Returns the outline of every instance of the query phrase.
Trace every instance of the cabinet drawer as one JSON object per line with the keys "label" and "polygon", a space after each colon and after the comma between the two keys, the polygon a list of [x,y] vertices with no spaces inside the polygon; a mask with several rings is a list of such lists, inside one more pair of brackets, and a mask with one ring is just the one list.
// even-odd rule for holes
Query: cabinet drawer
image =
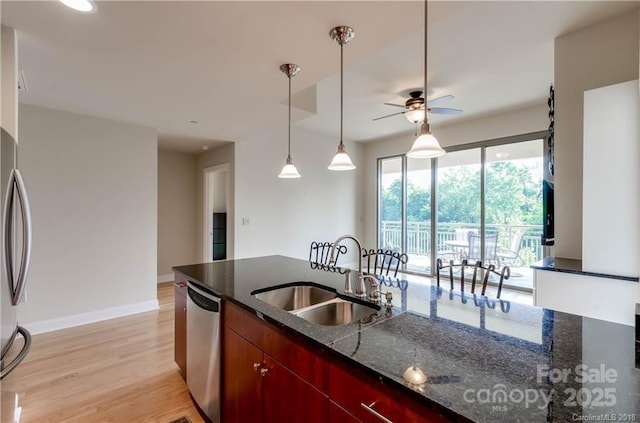
{"label": "cabinet drawer", "polygon": [[396,423],[401,422],[439,423],[452,421],[445,418],[434,411],[399,392],[383,384],[374,378],[357,369],[347,368],[340,364],[331,363],[329,374],[329,397],[348,412],[363,422],[379,423],[389,421]]}
{"label": "cabinet drawer", "polygon": [[[328,385],[328,363],[319,355],[314,352],[314,348],[301,340],[291,340],[267,323],[259,319],[254,315],[227,301],[226,307],[223,309],[225,325],[232,329],[276,360],[297,375],[321,391],[326,393]],[[316,346],[315,351],[319,350]]]}

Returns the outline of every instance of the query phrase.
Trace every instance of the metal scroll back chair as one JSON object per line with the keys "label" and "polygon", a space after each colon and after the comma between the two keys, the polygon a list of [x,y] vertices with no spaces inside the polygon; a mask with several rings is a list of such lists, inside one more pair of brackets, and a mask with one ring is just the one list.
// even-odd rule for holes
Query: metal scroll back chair
{"label": "metal scroll back chair", "polygon": [[373,274],[396,277],[399,270],[407,264],[408,260],[407,254],[394,251],[390,249],[363,249],[362,259],[364,260],[363,266],[368,274]]}
{"label": "metal scroll back chair", "polygon": [[511,244],[509,250],[505,250],[497,252],[498,262],[499,264],[503,263],[507,263],[513,266],[519,260],[522,264],[524,261],[520,255],[524,233],[519,231],[514,234],[511,240]]}
{"label": "metal scroll back chair", "polygon": [[[326,270],[328,270],[333,267],[329,262],[330,260],[330,254],[333,243],[325,241],[326,242],[318,241],[313,241],[310,246],[309,257],[310,266],[315,269],[320,268]],[[337,262],[340,255],[347,252],[346,246],[342,245],[337,245],[335,251],[335,261]]]}
{"label": "metal scroll back chair", "polygon": [[497,291],[495,298],[499,299],[501,295],[503,284],[505,279],[509,279],[510,275],[510,267],[504,266],[499,272],[492,263],[483,267],[482,262],[477,261],[472,266],[465,260],[458,264],[454,264],[453,260],[449,261],[449,265],[443,265],[442,259],[437,259],[436,276],[437,286],[440,288],[441,278],[448,276],[451,291],[454,291],[454,284],[455,280],[454,275],[459,272],[460,292],[465,293],[465,270],[469,268],[473,268],[473,273],[471,279],[470,293],[486,296],[486,292],[489,278],[492,273],[499,277]]}
{"label": "metal scroll back chair", "polygon": [[[466,258],[468,262],[473,262],[482,260],[481,253],[481,235],[469,231],[468,237],[469,245]],[[485,237],[484,261],[488,263],[498,261],[497,250],[497,234],[487,234]]]}

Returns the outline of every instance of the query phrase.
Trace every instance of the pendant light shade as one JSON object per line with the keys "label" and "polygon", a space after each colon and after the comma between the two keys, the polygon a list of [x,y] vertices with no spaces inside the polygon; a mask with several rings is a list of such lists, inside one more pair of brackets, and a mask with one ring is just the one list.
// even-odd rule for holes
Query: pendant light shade
{"label": "pendant light shade", "polygon": [[288,99],[288,155],[284,166],[278,177],[281,178],[300,178],[301,176],[293,163],[291,156],[291,84],[291,78],[297,74],[301,69],[300,67],[294,64],[284,64],[280,66],[280,70],[288,77],[289,86]]}
{"label": "pendant light shade", "polygon": [[355,166],[346,152],[343,144],[341,143],[336,154],[328,167],[331,170],[340,171],[353,170],[357,166]]}
{"label": "pendant light shade", "polygon": [[278,176],[280,178],[300,178],[301,176],[298,172],[290,157],[288,157],[285,165],[282,169],[282,170]]}
{"label": "pendant light shade", "polygon": [[445,152],[440,146],[437,140],[432,134],[428,123],[423,123],[421,130],[411,149],[406,155],[411,158],[432,158],[441,156],[445,154]]}
{"label": "pendant light shade", "polygon": [[346,152],[343,140],[343,48],[355,35],[353,29],[347,26],[339,26],[334,28],[329,32],[330,37],[340,45],[341,52],[340,61],[340,139],[337,153],[336,154],[328,167],[329,170],[342,171],[352,170],[356,168],[352,161]]}
{"label": "pendant light shade", "polygon": [[432,158],[441,156],[446,153],[439,144],[436,138],[432,133],[428,122],[427,105],[426,100],[428,91],[427,86],[428,52],[428,1],[425,0],[424,12],[425,16],[424,23],[424,96],[425,100],[424,109],[424,120],[419,134],[417,138],[414,142],[410,150],[406,153],[407,157],[414,158]]}

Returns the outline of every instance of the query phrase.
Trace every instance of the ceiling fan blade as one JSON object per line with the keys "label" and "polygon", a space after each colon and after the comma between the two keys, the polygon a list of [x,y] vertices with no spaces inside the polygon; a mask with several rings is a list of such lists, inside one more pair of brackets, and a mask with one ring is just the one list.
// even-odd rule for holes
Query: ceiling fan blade
{"label": "ceiling fan blade", "polygon": [[406,108],[406,106],[405,105],[401,105],[392,103],[383,103],[383,104],[396,107]]}
{"label": "ceiling fan blade", "polygon": [[447,108],[429,108],[428,111],[429,113],[436,114],[455,115],[463,113],[463,111],[459,109]]}
{"label": "ceiling fan blade", "polygon": [[404,110],[403,112],[399,112],[387,115],[372,119],[374,121],[390,117],[402,114],[406,113],[405,112]]}
{"label": "ceiling fan blade", "polygon": [[453,100],[455,97],[452,95],[446,95],[430,100],[428,100],[428,105],[430,106],[434,106]]}

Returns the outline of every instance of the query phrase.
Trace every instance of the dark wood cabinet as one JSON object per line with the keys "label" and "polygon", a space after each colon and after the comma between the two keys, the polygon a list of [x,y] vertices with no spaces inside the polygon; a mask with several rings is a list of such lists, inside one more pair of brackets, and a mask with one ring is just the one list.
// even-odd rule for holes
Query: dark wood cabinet
{"label": "dark wood cabinet", "polygon": [[180,369],[183,379],[186,379],[186,312],[187,302],[186,298],[187,292],[187,281],[185,277],[179,273],[175,273],[174,284],[174,305],[175,309],[174,324],[175,333],[174,346],[174,359]]}
{"label": "dark wood cabinet", "polygon": [[265,422],[312,423],[326,423],[328,419],[328,397],[273,359],[265,353],[263,362],[265,371],[263,382],[263,416]]}
{"label": "dark wood cabinet", "polygon": [[232,304],[227,303],[224,312],[225,326],[223,344],[223,415],[224,423],[266,422],[323,423],[328,421],[329,405],[328,396],[317,387],[327,387],[328,365],[303,346],[285,337],[276,330],[249,313]]}
{"label": "dark wood cabinet", "polygon": [[329,411],[329,422],[334,423],[361,423],[361,421],[338,405],[334,402],[330,400]]}
{"label": "dark wood cabinet", "polygon": [[443,423],[451,421],[433,410],[397,391],[358,369],[346,366],[340,363],[331,363],[329,373],[329,394],[330,398],[351,414],[364,423],[378,423],[385,420],[397,422],[436,423]]}
{"label": "dark wood cabinet", "polygon": [[224,402],[223,411],[224,423],[232,423],[257,422],[262,421],[262,380],[261,369],[263,357],[263,352],[229,328],[225,326],[224,330],[223,353],[223,372],[224,376],[223,387],[223,396]]}

